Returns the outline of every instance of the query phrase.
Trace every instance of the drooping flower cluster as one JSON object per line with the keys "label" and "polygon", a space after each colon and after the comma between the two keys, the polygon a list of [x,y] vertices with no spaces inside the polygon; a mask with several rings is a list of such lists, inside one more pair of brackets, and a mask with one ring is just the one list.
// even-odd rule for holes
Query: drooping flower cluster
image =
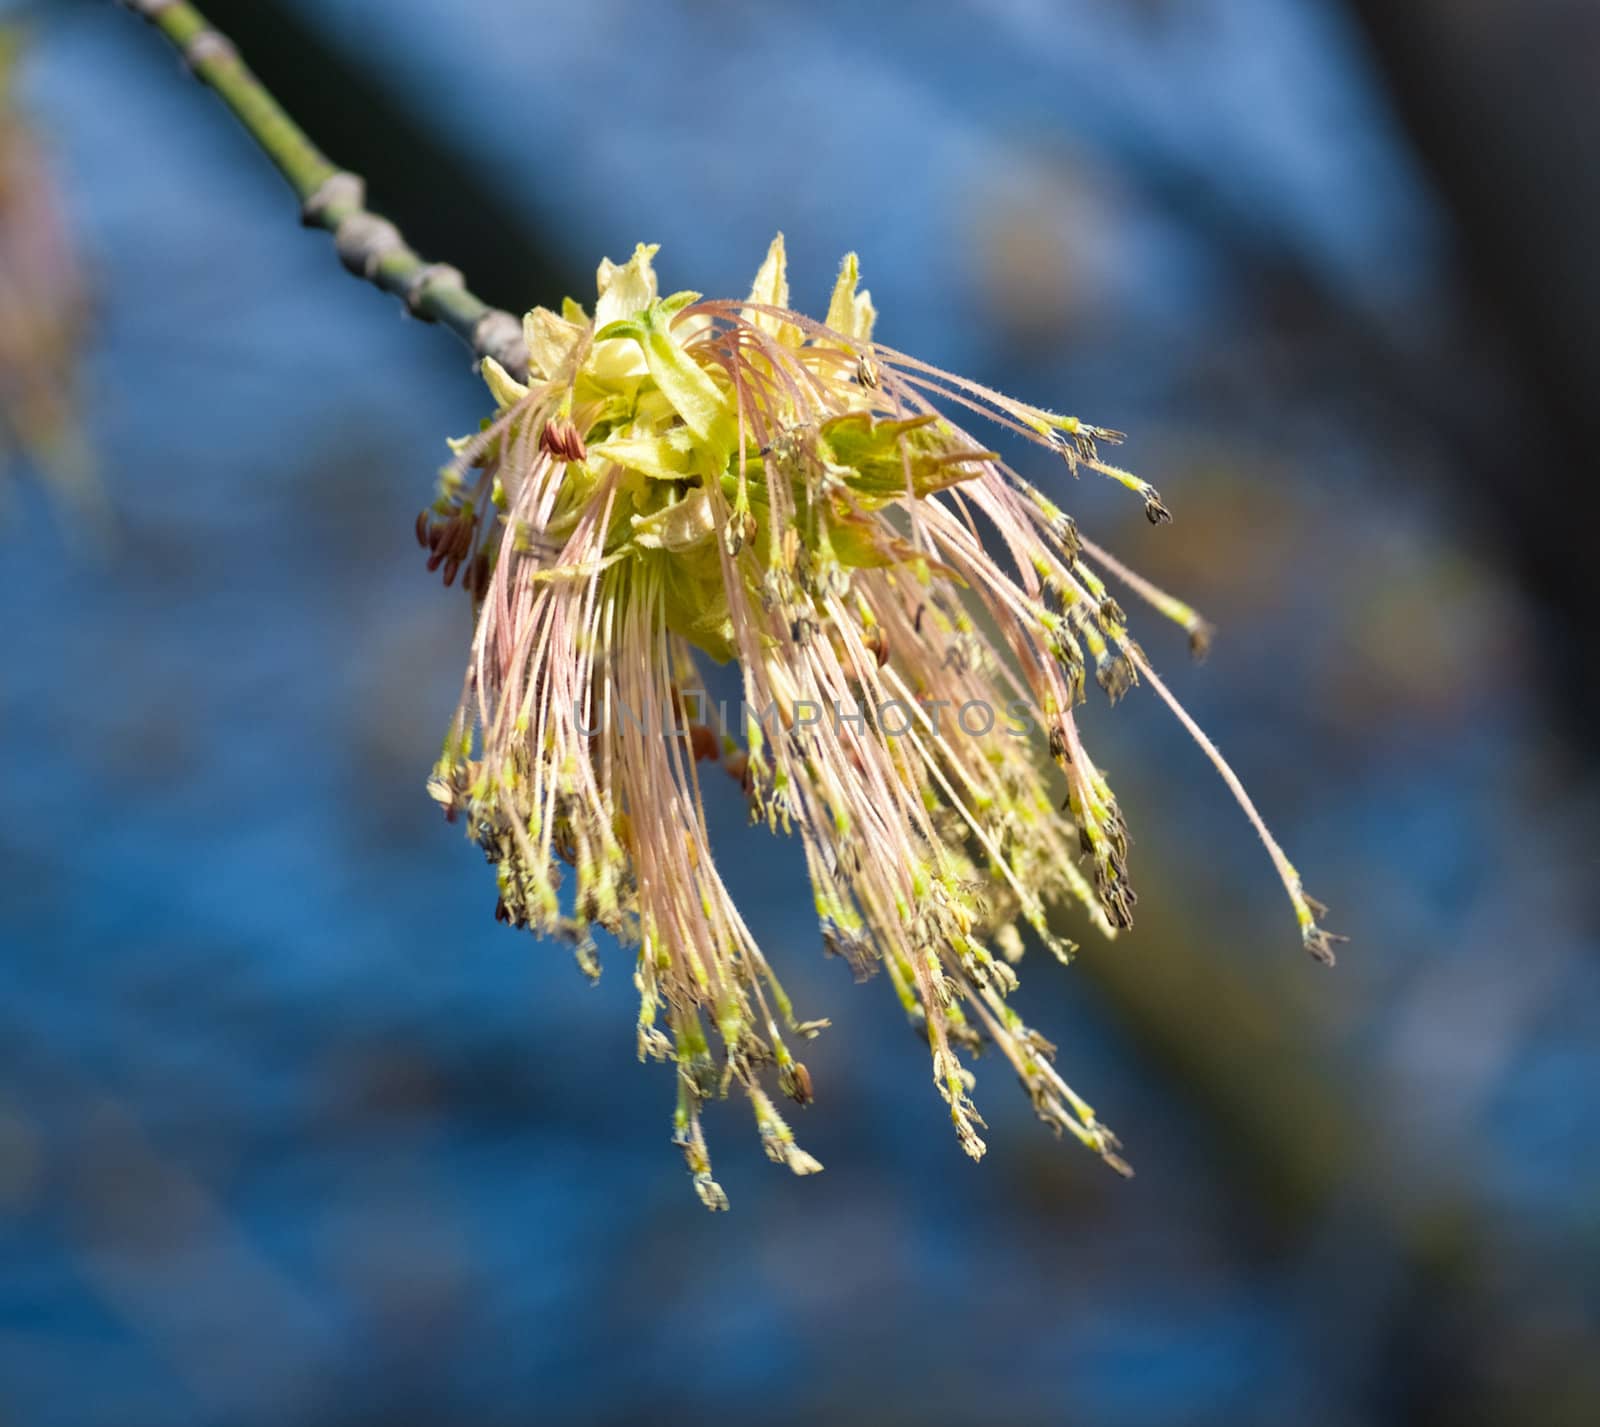
{"label": "drooping flower cluster", "polygon": [[16,33],[0,25],[0,477],[14,453],[26,458],[62,495],[83,506],[98,497],[75,421],[73,394],[75,364],[87,306],[82,280],[61,222],[55,195],[35,137],[12,103],[12,73],[19,45]]}
{"label": "drooping flower cluster", "polygon": [[[416,531],[433,567],[470,590],[478,615],[464,695],[429,788],[496,865],[501,919],[570,941],[589,974],[597,974],[596,928],[637,951],[639,1053],[677,1066],[676,1137],[705,1204],[723,1208],[701,1127],[702,1104],[736,1086],[749,1099],[767,1154],[801,1174],[821,1168],[796,1143],[769,1090],[806,1104],[812,1083],[794,1048],[826,1023],[800,1021],[717,870],[702,807],[702,771],[719,765],[740,781],[755,819],[801,838],[825,945],[864,975],[881,969],[931,1048],[934,1080],[968,1154],[984,1153],[966,1058],[988,1042],[1012,1065],[1040,1117],[1124,1170],[1116,1139],[1055,1069],[1053,1048],[1010,1004],[1026,929],[1065,961],[1064,909],[1076,905],[1105,936],[1130,923],[1134,902],[1123,813],[1073,720],[1092,677],[1113,701],[1142,681],[1168,701],[1103,578],[1115,576],[1205,642],[1205,622],[1081,537],[1074,522],[942,410],[962,407],[1132,488],[1155,524],[1169,517],[1154,489],[1100,456],[1118,434],[1012,400],[872,341],[874,310],[847,257],[823,323],[790,311],[781,236],[744,302],[658,294],[650,246],[623,265],[601,264],[596,311],[535,309],[527,318],[528,383],[484,362],[499,414],[461,443]],[[1278,864],[1311,952],[1332,959],[1315,907],[1215,750],[1177,709],[1236,790]],[[726,722],[703,695],[698,657],[738,662],[744,713]]]}

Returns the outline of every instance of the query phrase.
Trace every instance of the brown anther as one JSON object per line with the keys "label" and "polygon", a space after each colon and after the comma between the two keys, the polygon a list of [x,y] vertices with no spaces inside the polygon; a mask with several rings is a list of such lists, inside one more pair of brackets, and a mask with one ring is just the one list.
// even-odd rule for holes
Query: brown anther
{"label": "brown anther", "polygon": [[1103,909],[1111,925],[1119,930],[1127,930],[1133,927],[1132,900],[1127,889],[1116,887],[1102,887],[1098,890]]}
{"label": "brown anther", "polygon": [[1116,704],[1137,681],[1137,671],[1131,659],[1125,653],[1119,653],[1099,664],[1096,670],[1096,678],[1112,704]]}
{"label": "brown anther", "polygon": [[1197,661],[1203,661],[1209,653],[1215,634],[1215,626],[1202,619],[1197,619],[1188,629],[1191,656]]}
{"label": "brown anther", "polygon": [[714,731],[707,724],[697,723],[691,725],[688,730],[691,748],[696,762],[719,760],[720,748],[718,739]]}
{"label": "brown anther", "polygon": [[424,509],[418,513],[416,518],[415,531],[419,546],[426,548],[428,541],[430,514],[428,510]]}
{"label": "brown anther", "polygon": [[558,417],[551,417],[541,431],[540,440],[541,448],[548,454],[570,462],[584,460],[587,455],[586,444],[574,425],[568,420]]}
{"label": "brown anther", "polygon": [[795,1062],[780,1073],[780,1088],[796,1103],[803,1106],[812,1102],[814,1095],[811,1078],[806,1066],[800,1062]]}
{"label": "brown anther", "polygon": [[1047,1060],[1054,1061],[1058,1052],[1058,1046],[1036,1031],[1030,1028],[1022,1033],[1022,1039],[1029,1048],[1037,1054]]}
{"label": "brown anther", "polygon": [[1321,964],[1331,967],[1336,964],[1335,944],[1348,941],[1348,937],[1324,931],[1320,928],[1314,926],[1306,929],[1303,935],[1303,944],[1310,955]]}
{"label": "brown anther", "polygon": [[480,550],[469,564],[462,581],[463,589],[476,596],[483,596],[487,591],[490,566],[490,558],[488,550]]}
{"label": "brown anther", "polygon": [[1070,514],[1063,514],[1055,525],[1054,532],[1056,537],[1069,560],[1075,560],[1081,551],[1081,539],[1076,521]]}
{"label": "brown anther", "polygon": [[1109,1150],[1104,1150],[1101,1156],[1103,1160],[1111,1169],[1124,1178],[1130,1179],[1136,1176],[1131,1165],[1115,1153]]}
{"label": "brown anther", "polygon": [[446,558],[446,553],[436,548],[429,558],[426,564],[426,569],[431,573],[437,571]]}
{"label": "brown anther", "polygon": [[446,587],[450,587],[453,583],[460,568],[461,561],[453,557],[446,561],[443,567],[443,582]]}

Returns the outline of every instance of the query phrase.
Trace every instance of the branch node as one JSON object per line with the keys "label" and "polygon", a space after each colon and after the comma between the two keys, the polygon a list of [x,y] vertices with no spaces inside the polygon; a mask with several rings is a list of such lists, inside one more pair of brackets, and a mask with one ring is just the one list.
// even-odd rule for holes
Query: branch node
{"label": "branch node", "polygon": [[444,263],[432,263],[422,267],[408,280],[401,293],[407,309],[412,316],[427,320],[420,306],[432,291],[447,289],[464,290],[466,285],[464,275],[457,267]]}
{"label": "branch node", "polygon": [[339,258],[348,271],[369,281],[373,280],[384,257],[406,247],[403,238],[394,223],[364,211],[351,214],[340,222],[335,234],[335,244]]}
{"label": "branch node", "polygon": [[393,224],[366,209],[366,188],[362,178],[331,163],[247,68],[232,43],[185,0],[117,0],[124,9],[152,23],[181,56],[190,74],[215,92],[300,196],[303,224],[332,232],[339,260],[347,270],[384,291],[400,296],[414,315],[439,322],[471,345],[480,356],[492,355],[520,380],[526,377],[528,358],[519,322],[508,313],[492,310],[468,289],[460,272],[445,264],[425,264]]}
{"label": "branch node", "polygon": [[522,323],[510,313],[502,309],[492,309],[481,318],[473,329],[472,342],[474,350],[482,356],[495,358],[506,371],[519,381],[525,381],[528,373],[528,355]]}
{"label": "branch node", "polygon": [[364,180],[358,175],[349,171],[338,171],[328,177],[304,200],[301,211],[303,224],[308,227],[325,227],[328,214],[342,210],[349,214],[365,209],[366,189]]}
{"label": "branch node", "polygon": [[195,74],[200,66],[210,61],[236,61],[239,57],[235,46],[225,35],[214,29],[206,29],[195,35],[182,49],[183,62],[191,74]]}

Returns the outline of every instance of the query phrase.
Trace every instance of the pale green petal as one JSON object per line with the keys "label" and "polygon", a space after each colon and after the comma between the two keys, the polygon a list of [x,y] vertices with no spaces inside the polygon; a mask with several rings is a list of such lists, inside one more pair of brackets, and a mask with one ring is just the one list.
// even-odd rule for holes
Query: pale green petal
{"label": "pale green petal", "polygon": [[663,317],[675,316],[678,312],[700,300],[703,294],[692,290],[681,290],[659,300],[656,311]]}
{"label": "pale green petal", "polygon": [[841,334],[863,342],[870,338],[876,314],[867,291],[857,292],[859,268],[857,255],[852,252],[845,256],[830,303],[826,325]]}
{"label": "pale green petal", "polygon": [[682,345],[688,346],[695,338],[710,330],[714,324],[712,317],[708,314],[700,313],[692,313],[675,322],[673,330]]}
{"label": "pale green petal", "polygon": [[482,374],[498,406],[502,409],[515,405],[528,395],[529,388],[514,379],[495,358],[486,355],[481,362]]}
{"label": "pale green petal", "polygon": [[625,337],[596,341],[584,366],[584,374],[597,388],[608,391],[631,390],[648,372],[643,354],[636,343]]}
{"label": "pale green petal", "polygon": [[597,273],[598,299],[594,318],[597,329],[616,321],[633,317],[653,302],[657,295],[657,282],[651,261],[660,247],[656,244],[638,244],[630,261],[619,267],[608,259],[602,260]]}
{"label": "pale green petal", "polygon": [[[632,407],[633,420],[631,425],[635,431],[651,432],[660,430],[667,426],[675,426],[676,411],[666,396],[652,385],[646,384],[635,394]],[[676,431],[678,436],[692,443],[692,434],[677,426]],[[643,358],[635,343],[629,343],[642,363]]]}
{"label": "pale green petal", "polygon": [[653,306],[640,313],[636,319],[600,329],[596,336],[609,340],[626,337],[638,343],[652,380],[699,442],[712,467],[720,471],[737,443],[737,429],[730,398],[682,348],[668,320]]}
{"label": "pale green petal", "polygon": [[548,379],[553,377],[563,364],[581,334],[582,327],[542,307],[531,310],[524,319],[524,335],[530,358],[530,370]]}
{"label": "pale green petal", "polygon": [[830,302],[825,325],[845,335],[853,335],[855,298],[856,289],[859,279],[859,267],[857,255],[853,251],[845,255]]}
{"label": "pale green petal", "polygon": [[698,487],[681,500],[650,516],[633,516],[634,538],[641,547],[677,553],[707,543],[715,534],[715,521],[708,493]]}
{"label": "pale green petal", "polygon": [[[786,254],[783,234],[779,232],[772,241],[767,254],[756,276],[749,299],[753,303],[784,307],[789,306],[789,289],[786,274]],[[770,326],[765,330],[774,330]]]}
{"label": "pale green petal", "polygon": [[[786,308],[790,306],[789,287],[786,274],[786,254],[784,238],[781,232],[775,236],[757,274],[748,300],[753,304]],[[750,313],[750,320],[755,326],[776,337],[788,347],[801,346],[802,335],[794,326],[768,314]]]}
{"label": "pale green petal", "polygon": [[729,398],[707,373],[683,352],[671,332],[658,327],[646,331],[641,344],[650,374],[690,430],[707,448],[713,466],[720,471],[737,442],[736,426]]}
{"label": "pale green petal", "polygon": [[854,322],[852,333],[857,339],[864,342],[870,340],[875,323],[876,313],[869,290],[863,289],[856,296],[854,302]]}
{"label": "pale green petal", "polygon": [[698,474],[694,458],[694,450],[686,432],[680,428],[659,437],[632,437],[614,436],[588,449],[591,459],[597,457],[638,472],[653,480],[684,481]]}

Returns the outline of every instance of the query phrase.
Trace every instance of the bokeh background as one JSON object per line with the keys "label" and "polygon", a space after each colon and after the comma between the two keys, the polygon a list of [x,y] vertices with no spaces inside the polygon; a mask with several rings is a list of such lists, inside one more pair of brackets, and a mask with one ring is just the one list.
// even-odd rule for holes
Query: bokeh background
{"label": "bokeh background", "polygon": [[12,97],[44,151],[91,299],[74,397],[105,508],[57,498],[39,460],[13,459],[0,543],[0,1420],[30,1427],[701,1422],[884,1424],[1594,1424],[1600,1417],[1600,967],[1597,963],[1595,454],[1600,433],[1600,9],[1586,0],[679,0],[220,0],[206,8],[335,158],[370,175],[374,204],[505,307],[591,294],[595,261],[658,240],[665,284],[740,296],[775,229],[787,233],[796,303],[820,308],[841,252],[858,248],[886,340],[1012,392],[1132,432],[1125,458],[1159,483],[1176,523],[1152,531],[1135,501],[1039,458],[1026,469],[1126,559],[1193,598],[1222,628],[1204,667],[1152,619],[1143,642],[1228,753],[1351,945],[1332,974],[1305,959],[1270,868],[1205,761],[1149,697],[1084,715],[1134,826],[1141,926],[1066,970],[1030,955],[1020,995],[1139,1168],[1130,1184],[1042,1131],[1003,1070],[977,1066],[990,1155],[966,1162],[890,991],[822,958],[796,849],[745,829],[732,791],[713,809],[729,875],[805,1013],[835,1022],[807,1055],[820,1098],[796,1126],[828,1172],[798,1181],[765,1161],[737,1105],[708,1121],[730,1215],[704,1213],[669,1142],[670,1074],[634,1063],[630,965],[615,952],[592,990],[564,952],[496,925],[489,874],[421,787],[460,683],[468,605],[425,575],[409,531],[451,435],[474,428],[485,399],[458,346],[346,277],[241,132],[147,29],[107,3],[12,5],[32,33]]}

